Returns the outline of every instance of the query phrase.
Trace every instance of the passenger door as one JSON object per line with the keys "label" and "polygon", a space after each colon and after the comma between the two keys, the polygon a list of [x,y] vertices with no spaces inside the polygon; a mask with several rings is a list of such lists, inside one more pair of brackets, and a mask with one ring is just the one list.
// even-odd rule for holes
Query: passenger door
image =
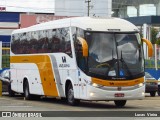
{"label": "passenger door", "polygon": [[79,94],[81,99],[85,99],[87,96],[87,86],[85,81],[85,77],[84,73],[80,70],[78,70],[78,74],[79,86]]}

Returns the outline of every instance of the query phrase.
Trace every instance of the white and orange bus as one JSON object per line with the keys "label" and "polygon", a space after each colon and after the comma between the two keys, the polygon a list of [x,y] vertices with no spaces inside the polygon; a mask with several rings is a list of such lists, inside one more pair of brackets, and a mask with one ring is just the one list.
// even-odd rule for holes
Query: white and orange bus
{"label": "white and orange bus", "polygon": [[96,101],[114,101],[116,106],[123,107],[126,103],[127,100],[139,99],[143,99],[145,95],[144,72],[144,59],[142,43],[145,42],[148,46],[149,56],[152,56],[152,44],[147,40],[141,39],[136,26],[125,20],[117,18],[109,18],[105,19],[101,18],[79,17],[69,18],[43,23],[26,28],[13,31],[11,39],[10,68],[11,74],[10,78],[11,82],[10,96],[13,96],[15,92],[18,93],[22,93],[26,99],[31,99],[35,96],[50,96],[64,98],[71,105],[77,105],[81,100]]}

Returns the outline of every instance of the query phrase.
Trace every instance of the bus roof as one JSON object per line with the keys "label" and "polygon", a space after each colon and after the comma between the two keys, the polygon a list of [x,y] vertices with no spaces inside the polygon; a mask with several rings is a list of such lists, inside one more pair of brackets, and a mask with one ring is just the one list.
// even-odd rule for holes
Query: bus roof
{"label": "bus roof", "polygon": [[83,17],[71,17],[73,18],[68,18],[57,20],[52,21],[39,24],[29,27],[21,29],[15,30],[12,34],[16,33],[20,33],[24,32],[33,31],[49,29],[54,29],[59,28],[72,26],[81,28],[85,30],[100,31],[110,31],[119,30],[121,32],[127,32],[138,31],[138,28],[136,26],[129,22],[123,19],[117,18],[101,18]]}

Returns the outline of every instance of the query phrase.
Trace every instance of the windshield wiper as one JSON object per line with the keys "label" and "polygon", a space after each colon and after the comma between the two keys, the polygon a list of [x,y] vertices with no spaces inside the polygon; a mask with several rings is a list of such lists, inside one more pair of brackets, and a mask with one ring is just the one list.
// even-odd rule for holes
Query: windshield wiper
{"label": "windshield wiper", "polygon": [[132,76],[132,74],[126,63],[123,58],[122,51],[121,52],[121,57],[120,62],[121,60],[122,65],[124,65],[128,73],[128,74]]}

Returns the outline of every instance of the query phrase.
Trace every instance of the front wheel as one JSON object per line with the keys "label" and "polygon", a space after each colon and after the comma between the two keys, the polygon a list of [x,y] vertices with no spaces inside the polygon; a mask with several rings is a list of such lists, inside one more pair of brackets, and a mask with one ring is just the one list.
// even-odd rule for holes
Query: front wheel
{"label": "front wheel", "polygon": [[150,92],[151,97],[155,97],[156,93],[157,92]]}
{"label": "front wheel", "polygon": [[127,101],[125,100],[115,100],[114,102],[117,107],[124,107]]}
{"label": "front wheel", "polygon": [[160,95],[160,90],[157,91],[158,95],[159,97]]}
{"label": "front wheel", "polygon": [[160,95],[160,85],[158,85],[158,91],[157,92],[159,97]]}
{"label": "front wheel", "polygon": [[74,106],[79,104],[80,102],[80,100],[74,98],[74,91],[72,85],[73,84],[69,84],[67,94],[67,100],[68,104]]}

